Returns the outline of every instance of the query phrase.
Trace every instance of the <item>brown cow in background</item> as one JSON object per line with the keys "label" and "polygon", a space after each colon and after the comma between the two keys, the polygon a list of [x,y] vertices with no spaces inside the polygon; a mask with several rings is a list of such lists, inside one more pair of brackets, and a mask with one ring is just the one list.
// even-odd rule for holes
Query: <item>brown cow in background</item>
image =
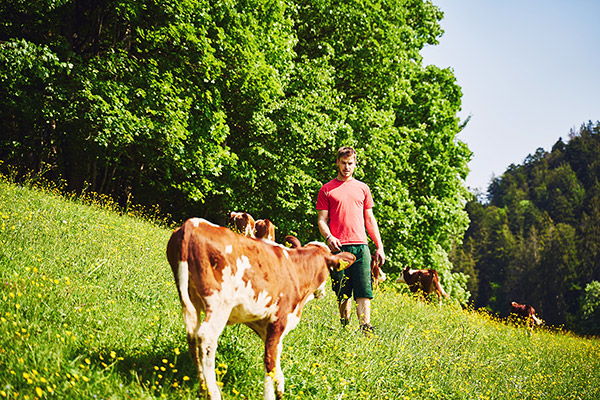
{"label": "brown cow in background", "polygon": [[449,295],[445,292],[440,283],[437,271],[433,269],[410,269],[410,267],[406,267],[402,272],[397,280],[398,283],[404,283],[408,285],[410,290],[414,293],[420,290],[427,294],[433,293],[438,297],[438,301],[441,302],[441,297],[449,298]]}
{"label": "brown cow in background", "polygon": [[384,282],[387,278],[385,273],[381,270],[380,265],[375,256],[371,256],[371,272],[373,289],[376,289],[378,287],[379,283]]}
{"label": "brown cow in background", "polygon": [[526,320],[527,325],[532,329],[534,324],[539,325],[543,323],[536,315],[535,309],[531,305],[527,304],[523,304],[517,303],[513,301],[511,304],[511,309],[510,313],[515,315]]}
{"label": "brown cow in background", "polygon": [[275,242],[275,225],[268,219],[260,219],[255,221],[255,237],[260,238],[267,239]]}
{"label": "brown cow in background", "polygon": [[231,212],[229,216],[228,224],[231,229],[235,232],[251,238],[255,238],[255,221],[253,217],[249,214],[245,212]]}

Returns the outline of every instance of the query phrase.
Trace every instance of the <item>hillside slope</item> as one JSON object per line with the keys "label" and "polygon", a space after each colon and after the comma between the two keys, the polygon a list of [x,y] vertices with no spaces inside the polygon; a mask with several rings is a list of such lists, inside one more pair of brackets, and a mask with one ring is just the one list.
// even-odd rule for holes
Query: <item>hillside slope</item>
{"label": "hillside slope", "polygon": [[[105,207],[64,199],[56,195],[0,181],[0,398],[45,398],[182,399],[195,398],[198,384],[187,350],[176,290],[164,253],[170,230],[140,219],[121,215]],[[580,338],[560,331],[545,329],[533,331],[446,303],[441,306],[420,303],[389,282],[376,293],[372,318],[377,330],[374,339],[368,340],[358,333],[356,318],[346,331],[339,326],[333,293],[308,304],[298,327],[285,338],[282,364],[286,378],[286,399],[504,399],[525,398],[548,399],[594,399],[600,397],[600,341],[595,338]],[[246,326],[227,327],[219,343],[217,362],[225,398],[262,398],[263,366],[260,340]]]}

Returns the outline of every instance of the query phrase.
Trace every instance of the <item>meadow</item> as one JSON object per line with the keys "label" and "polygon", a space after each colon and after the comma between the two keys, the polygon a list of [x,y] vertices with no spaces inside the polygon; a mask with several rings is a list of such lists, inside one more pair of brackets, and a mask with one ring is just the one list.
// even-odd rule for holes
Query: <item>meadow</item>
{"label": "meadow", "polygon": [[[57,191],[16,184],[0,178],[0,399],[197,399],[198,379],[189,357],[176,289],[165,255],[165,247],[173,228],[158,220],[119,210],[109,199],[95,196],[65,198]],[[306,305],[300,325],[285,338],[282,363],[286,380],[286,399],[600,399],[600,339],[592,337],[580,337],[557,328],[547,327],[530,331],[519,323],[445,302],[440,306],[420,302],[392,283],[386,283],[378,289],[373,305],[374,338],[361,335],[355,317],[347,329],[340,327],[333,292]],[[230,326],[221,336],[217,355],[218,375],[225,399],[260,399],[263,389],[262,342],[246,326]]]}

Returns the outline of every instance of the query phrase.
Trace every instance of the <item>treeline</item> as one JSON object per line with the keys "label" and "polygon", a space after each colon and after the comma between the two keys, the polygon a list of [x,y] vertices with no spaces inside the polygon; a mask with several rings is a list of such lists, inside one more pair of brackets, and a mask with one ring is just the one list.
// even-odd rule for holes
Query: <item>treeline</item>
{"label": "treeline", "polygon": [[540,149],[527,157],[522,165],[512,165],[499,177],[492,180],[487,192],[487,201],[475,199],[466,206],[471,222],[462,244],[452,254],[453,263],[461,270],[471,276],[468,285],[474,307],[487,307],[492,311],[507,315],[511,301],[523,302],[533,305],[546,322],[584,333],[600,334],[600,231],[600,122],[590,122],[571,132],[567,144],[560,138],[549,152]]}
{"label": "treeline", "polygon": [[375,209],[389,258],[388,269],[394,271],[405,265],[437,267],[455,297],[466,302],[465,275],[452,273],[448,255],[452,242],[461,237],[469,223],[464,207],[468,194],[464,184],[471,152],[458,140],[461,91],[451,70],[423,65],[420,49],[438,42],[442,12],[429,1],[361,0],[235,0],[231,1],[197,0],[44,0],[33,2],[2,2],[0,8],[0,155],[3,168],[38,172],[53,180],[65,179],[69,191],[106,193],[121,202],[155,206],[178,220],[195,215],[223,224],[228,211],[248,211],[256,218],[269,218],[276,224],[278,235],[295,234],[304,241],[317,239],[315,201],[319,186],[334,176],[334,151],[341,145],[353,145],[360,152],[357,177],[370,185],[377,205]]}

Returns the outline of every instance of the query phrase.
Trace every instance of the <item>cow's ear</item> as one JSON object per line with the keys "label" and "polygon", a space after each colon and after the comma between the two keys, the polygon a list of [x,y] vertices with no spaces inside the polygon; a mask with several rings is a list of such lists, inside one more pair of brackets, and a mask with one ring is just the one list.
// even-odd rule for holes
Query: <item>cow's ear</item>
{"label": "cow's ear", "polygon": [[332,270],[341,271],[347,268],[351,265],[356,261],[356,257],[352,253],[346,252],[335,254],[328,257],[327,262],[328,267]]}

